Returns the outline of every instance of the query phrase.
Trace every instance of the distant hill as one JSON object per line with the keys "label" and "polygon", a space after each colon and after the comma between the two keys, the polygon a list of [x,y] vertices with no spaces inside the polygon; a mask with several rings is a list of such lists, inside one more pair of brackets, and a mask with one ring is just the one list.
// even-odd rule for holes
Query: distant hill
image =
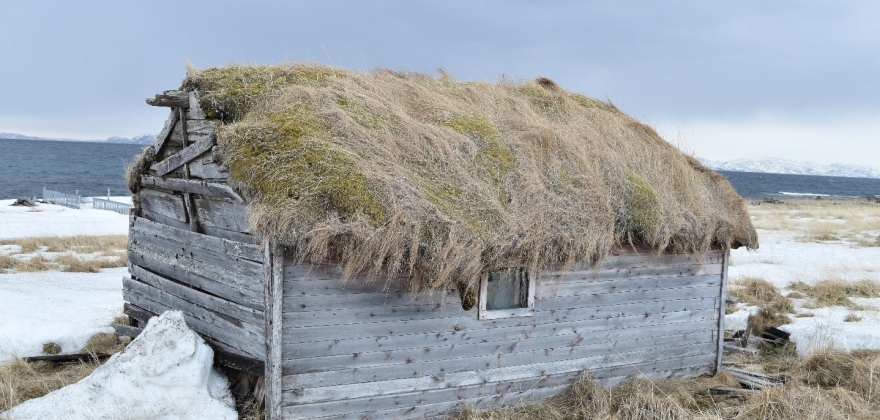
{"label": "distant hill", "polygon": [[39,141],[43,140],[58,141],[94,142],[113,143],[138,144],[152,144],[155,138],[156,134],[145,134],[129,138],[124,137],[114,136],[104,140],[97,139],[93,140],[72,139],[66,138],[50,138],[31,136],[14,133],[0,133],[0,139],[32,140]]}
{"label": "distant hill", "polygon": [[714,170],[788,174],[872,178],[880,178],[880,169],[875,167],[860,165],[834,163],[829,165],[778,158],[748,159],[739,159],[728,161],[713,160],[697,157],[701,162]]}

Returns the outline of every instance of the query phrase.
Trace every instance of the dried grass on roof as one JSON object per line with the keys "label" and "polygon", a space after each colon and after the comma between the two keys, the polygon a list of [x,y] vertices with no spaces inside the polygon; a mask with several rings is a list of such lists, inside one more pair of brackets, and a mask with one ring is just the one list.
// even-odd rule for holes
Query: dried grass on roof
{"label": "dried grass on roof", "polygon": [[516,266],[537,267],[599,262],[615,245],[639,244],[658,251],[703,252],[712,247],[757,247],[757,238],[742,201],[727,180],[665,142],[654,130],[617,110],[612,104],[565,91],[547,78],[532,82],[460,82],[449,77],[379,70],[366,74],[316,65],[234,66],[189,71],[183,87],[198,91],[207,116],[224,121],[219,134],[219,147],[235,185],[251,202],[252,224],[259,234],[290,246],[301,261],[343,261],[347,274],[387,272],[412,279],[413,289],[474,280],[480,270]]}

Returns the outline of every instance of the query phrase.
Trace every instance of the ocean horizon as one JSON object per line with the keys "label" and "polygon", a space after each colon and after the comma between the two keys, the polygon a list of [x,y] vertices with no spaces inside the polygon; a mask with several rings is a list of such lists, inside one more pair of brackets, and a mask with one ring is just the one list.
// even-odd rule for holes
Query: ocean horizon
{"label": "ocean horizon", "polygon": [[[144,145],[109,143],[38,140],[0,139],[3,163],[0,167],[0,199],[41,196],[43,188],[70,194],[77,192],[84,196],[105,196],[110,189],[111,195],[130,195],[124,176],[125,169],[143,149]],[[880,197],[880,179],[807,175],[722,171],[717,171],[727,178],[742,197],[749,200],[759,200],[765,198],[785,199],[790,198],[850,198],[867,196]]]}

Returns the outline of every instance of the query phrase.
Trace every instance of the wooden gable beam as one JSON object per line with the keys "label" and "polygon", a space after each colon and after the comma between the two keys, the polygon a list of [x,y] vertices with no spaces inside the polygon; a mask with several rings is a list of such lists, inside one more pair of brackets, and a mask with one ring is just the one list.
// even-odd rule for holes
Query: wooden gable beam
{"label": "wooden gable beam", "polygon": [[148,98],[145,100],[147,104],[153,106],[166,107],[183,108],[185,109],[190,107],[190,96],[188,92],[182,91],[175,91],[166,91],[160,94],[156,94],[154,98]]}
{"label": "wooden gable beam", "polygon": [[206,139],[201,140],[187,147],[162,161],[156,163],[151,166],[152,170],[156,171],[158,176],[163,176],[186,164],[212,148],[215,144],[214,136],[211,136]]}
{"label": "wooden gable beam", "polygon": [[151,176],[143,176],[141,179],[142,186],[167,190],[184,192],[230,199],[238,203],[243,203],[244,201],[232,188],[224,184],[203,181],[172,178],[167,179]]}
{"label": "wooden gable beam", "polygon": [[166,121],[164,126],[160,133],[157,136],[153,148],[154,153],[158,155],[161,149],[164,145],[166,141],[170,138],[174,128],[179,119],[179,112],[176,112],[176,110],[172,110],[171,113]]}

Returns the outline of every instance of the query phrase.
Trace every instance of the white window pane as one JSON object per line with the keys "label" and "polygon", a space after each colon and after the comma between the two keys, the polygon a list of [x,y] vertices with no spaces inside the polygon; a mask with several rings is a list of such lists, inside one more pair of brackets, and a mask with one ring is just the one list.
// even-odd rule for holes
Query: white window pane
{"label": "white window pane", "polygon": [[523,307],[523,291],[522,276],[519,275],[519,270],[513,269],[500,271],[490,272],[487,281],[487,293],[486,310],[497,310]]}

